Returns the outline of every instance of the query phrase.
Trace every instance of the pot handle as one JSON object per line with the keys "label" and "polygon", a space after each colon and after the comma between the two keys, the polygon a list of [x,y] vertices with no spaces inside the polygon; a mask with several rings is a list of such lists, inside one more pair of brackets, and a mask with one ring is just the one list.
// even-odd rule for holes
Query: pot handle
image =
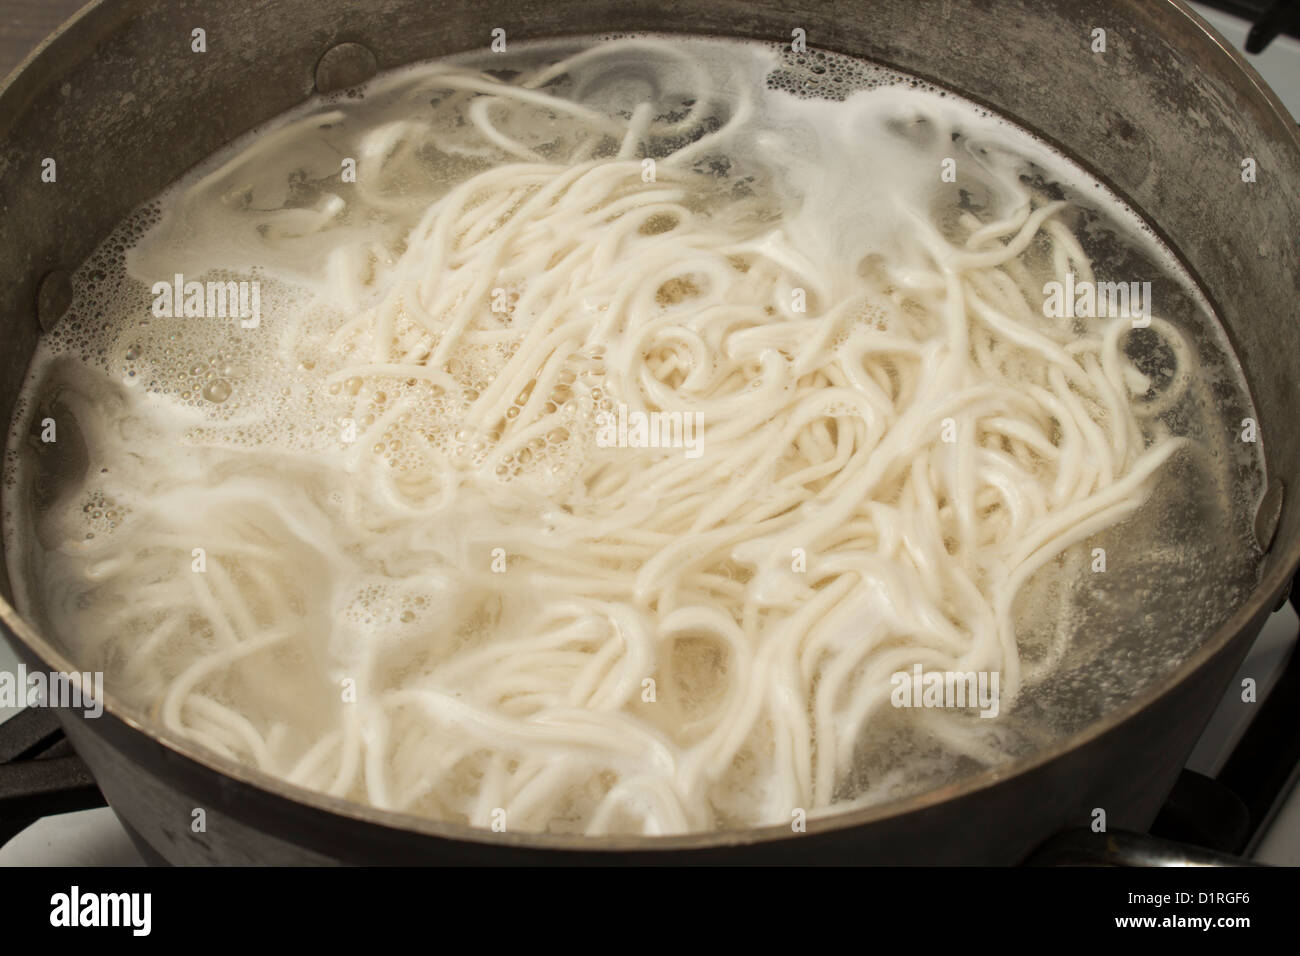
{"label": "pot handle", "polygon": [[41,817],[106,806],[106,802],[86,765],[75,753],[63,733],[54,712],[46,708],[28,707],[0,724],[0,846]]}

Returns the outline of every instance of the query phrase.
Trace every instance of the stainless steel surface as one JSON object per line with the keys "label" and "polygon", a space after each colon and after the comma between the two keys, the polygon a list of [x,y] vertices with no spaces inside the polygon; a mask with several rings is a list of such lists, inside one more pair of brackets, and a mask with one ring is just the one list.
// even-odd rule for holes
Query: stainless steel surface
{"label": "stainless steel surface", "polygon": [[[1202,283],[1224,321],[1252,386],[1271,477],[1291,490],[1300,472],[1300,433],[1293,428],[1300,389],[1300,331],[1294,321],[1300,266],[1292,225],[1300,216],[1300,148],[1292,118],[1238,56],[1177,3],[958,0],[803,3],[781,8],[740,2],[518,2],[434,3],[376,0],[360,18],[347,0],[255,0],[221,3],[120,0],[94,4],[43,47],[0,91],[0,288],[7,347],[0,355],[0,418],[6,421],[38,332],[38,284],[51,270],[71,270],[124,214],[227,141],[308,96],[323,54],[339,43],[358,42],[374,53],[380,69],[485,44],[498,25],[513,39],[622,30],[683,31],[775,39],[803,27],[812,45],[874,59],[963,91],[1062,147],[1149,216]],[[67,730],[119,813],[172,861],[427,859],[577,859],[584,850],[645,860],[673,850],[709,860],[817,859],[832,851],[886,862],[1022,859],[1052,831],[1087,823],[1093,807],[1107,807],[1112,827],[1140,830],[1149,822],[1225,685],[1300,560],[1300,505],[1285,492],[1260,587],[1178,670],[1092,727],[1035,757],[918,797],[810,823],[808,833],[794,837],[786,827],[652,840],[624,838],[591,842],[556,837],[489,833],[377,811],[307,793],[205,752],[162,731],[109,695],[106,716],[94,722],[68,717]],[[4,604],[0,616],[31,663],[70,671],[71,662]],[[1109,31],[1104,67],[1087,48],[1097,25]],[[59,184],[39,183],[39,159],[58,156]],[[208,31],[209,53],[191,53],[188,36],[196,24]],[[1261,181],[1247,186],[1237,175],[1244,156],[1256,159]],[[194,833],[189,822],[196,807],[207,812],[207,832]]]}

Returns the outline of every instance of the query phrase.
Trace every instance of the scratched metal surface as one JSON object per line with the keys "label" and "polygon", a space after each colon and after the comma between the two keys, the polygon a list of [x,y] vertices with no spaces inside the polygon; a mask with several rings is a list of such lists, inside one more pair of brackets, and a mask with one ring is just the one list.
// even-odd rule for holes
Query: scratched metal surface
{"label": "scratched metal surface", "polygon": [[84,0],[0,0],[0,77],[5,76],[42,40],[83,5]]}

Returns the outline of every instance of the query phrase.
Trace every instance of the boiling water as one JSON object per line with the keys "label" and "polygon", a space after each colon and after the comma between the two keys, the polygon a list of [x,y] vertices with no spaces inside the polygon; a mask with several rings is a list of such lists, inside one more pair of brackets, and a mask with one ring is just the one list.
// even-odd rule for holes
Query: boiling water
{"label": "boiling water", "polygon": [[[5,466],[5,543],[20,610],[67,646],[80,667],[105,670],[108,689],[192,741],[310,787],[411,813],[519,830],[663,832],[772,823],[915,792],[1033,751],[1105,714],[1184,658],[1253,586],[1258,556],[1250,529],[1264,474],[1258,443],[1242,438],[1252,406],[1224,335],[1191,281],[1135,215],[1081,170],[1013,125],[939,88],[846,57],[719,41],[612,38],[525,46],[382,74],[363,89],[314,101],[242,139],[133,214],[77,272],[72,310],[40,344],[12,425]],[[890,706],[894,675],[945,663],[1001,679],[998,714]],[[1068,280],[1150,283],[1148,302],[1105,348],[1115,317],[1044,315],[1047,283]],[[1018,546],[1074,502],[1036,571]],[[979,294],[1025,335],[952,307]],[[1011,254],[1030,212],[1063,204]],[[1083,385],[1052,377],[1051,366],[1075,368]],[[669,417],[638,433],[635,413]]]}

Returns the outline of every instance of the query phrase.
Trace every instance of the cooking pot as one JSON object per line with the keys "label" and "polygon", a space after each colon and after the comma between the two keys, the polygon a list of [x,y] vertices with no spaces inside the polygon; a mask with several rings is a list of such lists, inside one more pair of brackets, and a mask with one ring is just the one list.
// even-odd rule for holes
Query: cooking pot
{"label": "cooking pot", "polygon": [[[1058,831],[1088,826],[1104,808],[1109,829],[1145,830],[1263,622],[1285,597],[1300,556],[1300,428],[1300,328],[1294,318],[1300,295],[1300,147],[1294,122],[1256,73],[1197,16],[1175,0],[787,0],[781,4],[735,0],[368,0],[100,0],[81,11],[20,66],[0,90],[0,310],[5,346],[0,353],[0,420],[8,421],[39,334],[69,305],[69,275],[124,215],[229,141],[317,92],[336,91],[408,62],[486,46],[498,27],[512,40],[629,31],[683,32],[785,41],[802,28],[809,45],[877,61],[960,91],[1063,149],[1143,214],[1187,267],[1219,314],[1245,371],[1258,416],[1268,480],[1254,527],[1264,554],[1259,584],[1240,606],[1222,609],[1214,633],[1185,635],[1191,652],[1181,664],[1094,723],[1033,755],[924,794],[810,821],[802,834],[788,826],[665,837],[580,837],[490,832],[368,808],[293,787],[173,735],[106,690],[102,717],[61,710],[58,719],[118,816],[149,853],[174,863],[475,862],[1018,862]],[[0,623],[30,669],[74,671],[78,664],[14,610],[8,574],[0,563]],[[57,182],[41,181],[45,157],[57,160]],[[1092,51],[1095,29],[1105,30],[1106,52]],[[1253,183],[1239,175],[1247,158],[1258,172]],[[206,52],[195,51],[194,30],[204,30]]]}

